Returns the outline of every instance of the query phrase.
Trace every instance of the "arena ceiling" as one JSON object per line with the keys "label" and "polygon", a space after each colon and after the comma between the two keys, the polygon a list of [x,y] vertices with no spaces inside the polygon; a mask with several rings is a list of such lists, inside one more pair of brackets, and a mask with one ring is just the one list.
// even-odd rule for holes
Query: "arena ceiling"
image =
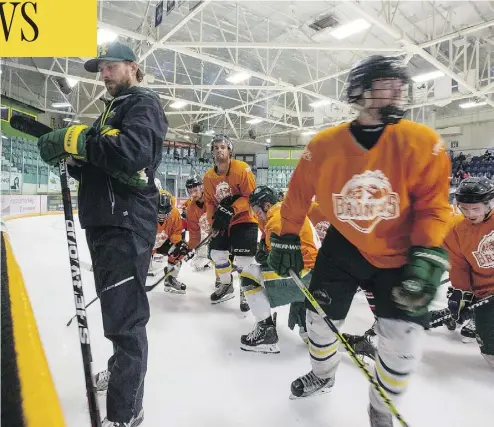
{"label": "arena ceiling", "polygon": [[[134,47],[145,75],[144,85],[156,90],[160,95],[172,129],[177,137],[191,139],[193,125],[200,122],[203,134],[224,132],[234,139],[253,142],[251,129],[256,133],[255,143],[265,144],[312,134],[320,128],[346,120],[354,114],[344,102],[344,88],[349,69],[360,58],[373,54],[402,55],[415,79],[409,92],[412,118],[419,121],[434,111],[437,117],[460,114],[470,108],[480,111],[494,107],[493,57],[494,39],[494,2],[486,1],[215,1],[176,1],[174,10],[167,14],[165,0],[162,24],[155,28],[156,1],[98,1],[99,41],[116,37]],[[2,93],[17,97],[22,87],[23,100],[45,111],[61,113],[74,120],[89,121],[101,113],[105,88],[96,75],[85,72],[83,66],[84,58],[2,58],[1,67]],[[64,81],[73,87],[63,91]]]}

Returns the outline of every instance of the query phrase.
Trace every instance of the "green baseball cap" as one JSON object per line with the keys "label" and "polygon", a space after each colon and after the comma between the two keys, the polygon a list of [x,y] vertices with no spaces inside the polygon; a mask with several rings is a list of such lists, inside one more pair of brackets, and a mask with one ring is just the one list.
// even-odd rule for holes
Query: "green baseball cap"
{"label": "green baseball cap", "polygon": [[114,62],[124,62],[122,61],[136,62],[137,60],[136,56],[130,47],[117,41],[98,46],[98,57],[89,60],[85,62],[84,67],[88,72],[92,72],[94,73],[98,72],[98,66],[100,61],[104,60]]}

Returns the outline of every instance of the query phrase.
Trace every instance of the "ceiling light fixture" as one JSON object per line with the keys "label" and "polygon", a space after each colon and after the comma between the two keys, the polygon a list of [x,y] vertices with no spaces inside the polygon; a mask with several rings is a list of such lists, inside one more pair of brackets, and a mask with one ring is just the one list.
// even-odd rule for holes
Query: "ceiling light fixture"
{"label": "ceiling light fixture", "polygon": [[487,105],[487,102],[483,101],[479,102],[471,101],[472,102],[468,102],[460,104],[459,103],[459,107],[463,109],[473,108]]}
{"label": "ceiling light fixture", "polygon": [[182,108],[188,104],[188,102],[184,100],[177,100],[171,104],[170,105],[171,108],[178,109]]}
{"label": "ceiling light fixture", "polygon": [[51,106],[54,108],[64,108],[71,107],[71,104],[68,102],[56,102],[51,104]]}
{"label": "ceiling light fixture", "polygon": [[314,108],[318,108],[318,107],[327,105],[331,104],[331,102],[330,100],[326,100],[322,99],[310,103],[309,105]]}
{"label": "ceiling light fixture", "polygon": [[341,25],[329,33],[331,36],[339,40],[344,39],[351,36],[361,32],[369,28],[370,28],[371,24],[364,19],[358,19],[345,24]]}
{"label": "ceiling light fixture", "polygon": [[229,75],[226,79],[229,82],[233,84],[236,84],[246,80],[250,78],[250,74],[246,73],[248,72],[241,71],[234,74]]}
{"label": "ceiling light fixture", "polygon": [[246,123],[251,124],[257,124],[262,122],[263,120],[259,118],[256,118],[248,120],[247,119]]}
{"label": "ceiling light fixture", "polygon": [[116,40],[119,36],[114,32],[110,30],[104,29],[99,29],[97,32],[97,44],[99,45],[112,42]]}
{"label": "ceiling light fixture", "polygon": [[417,83],[420,83],[442,77],[445,75],[442,71],[436,70],[434,71],[425,73],[415,76],[412,77],[412,80]]}

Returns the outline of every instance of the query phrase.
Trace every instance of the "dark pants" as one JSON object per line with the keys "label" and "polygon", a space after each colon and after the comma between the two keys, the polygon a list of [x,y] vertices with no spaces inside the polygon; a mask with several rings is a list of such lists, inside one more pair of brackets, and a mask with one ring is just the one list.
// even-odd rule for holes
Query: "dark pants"
{"label": "dark pants", "polygon": [[209,250],[229,251],[233,256],[254,256],[257,250],[258,232],[258,224],[254,223],[239,223],[230,227],[229,232],[221,232],[215,237],[211,239],[209,246]]}
{"label": "dark pants", "polygon": [[475,309],[474,312],[476,329],[477,339],[482,353],[488,355],[494,355],[494,300],[490,300],[492,301]]}
{"label": "dark pants", "polygon": [[[370,264],[360,253],[357,248],[345,239],[334,227],[330,227],[318,253],[309,289],[330,319],[335,320],[345,319],[358,287],[373,293],[375,309],[374,313],[376,317],[403,320],[419,324],[425,327],[429,321],[429,314],[414,317],[409,315],[398,307],[394,301],[391,294],[392,289],[400,283],[402,275],[402,268],[381,269]],[[315,311],[310,302],[306,299],[306,308]],[[329,295],[329,299],[324,298]],[[323,295],[320,291],[324,291]]]}
{"label": "dark pants", "polygon": [[113,343],[114,353],[108,362],[108,368],[111,373],[107,394],[107,416],[110,421],[127,422],[141,410],[144,390],[144,380],[147,368],[148,345],[146,331],[146,325],[149,319],[150,313],[145,287],[146,278],[152,251],[152,245],[132,231],[117,227],[96,227],[85,230],[92,261],[97,295],[100,299],[105,337]]}

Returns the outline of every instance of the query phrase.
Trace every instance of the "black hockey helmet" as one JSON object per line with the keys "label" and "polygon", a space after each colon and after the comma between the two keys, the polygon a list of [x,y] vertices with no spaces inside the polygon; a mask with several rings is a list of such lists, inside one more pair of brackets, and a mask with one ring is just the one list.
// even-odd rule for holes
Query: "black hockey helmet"
{"label": "black hockey helmet", "polygon": [[158,213],[158,221],[162,224],[169,215],[172,209],[172,207],[171,196],[167,193],[163,191],[164,192],[160,192],[159,196]]}
{"label": "black hockey helmet", "polygon": [[483,177],[479,178],[475,177],[471,177],[462,181],[456,190],[455,195],[456,201],[459,203],[468,203],[472,204],[477,203],[483,203],[488,204],[494,197],[494,184],[487,178]]}
{"label": "black hockey helmet", "polygon": [[[364,98],[365,92],[371,90],[373,81],[384,79],[400,79],[406,86],[410,81],[410,76],[404,62],[398,57],[388,57],[377,55],[373,55],[357,63],[351,70],[348,77],[347,88],[347,100],[350,104],[354,104]],[[380,108],[380,116],[384,124],[396,124],[405,114],[405,109],[395,105],[390,105]]]}
{"label": "black hockey helmet", "polygon": [[186,189],[191,189],[198,186],[202,186],[203,183],[202,178],[201,178],[197,175],[193,175],[187,179],[185,185],[186,185]]}
{"label": "black hockey helmet", "polygon": [[274,205],[278,202],[278,198],[279,199],[274,190],[267,186],[259,186],[249,195],[249,204],[252,206],[258,206],[263,208],[265,202],[268,202]]}

